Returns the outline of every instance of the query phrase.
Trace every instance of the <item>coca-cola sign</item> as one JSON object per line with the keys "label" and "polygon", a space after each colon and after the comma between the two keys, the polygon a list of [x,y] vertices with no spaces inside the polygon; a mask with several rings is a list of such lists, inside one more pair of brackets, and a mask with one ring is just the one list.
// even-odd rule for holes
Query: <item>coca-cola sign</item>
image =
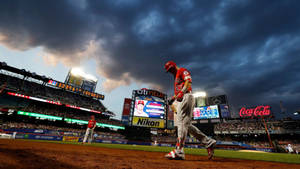
{"label": "coca-cola sign", "polygon": [[241,108],[239,113],[240,115],[240,117],[250,117],[255,116],[253,117],[264,116],[269,116],[271,114],[270,107],[271,106],[266,105],[268,106],[258,106],[254,108],[247,108],[243,107]]}

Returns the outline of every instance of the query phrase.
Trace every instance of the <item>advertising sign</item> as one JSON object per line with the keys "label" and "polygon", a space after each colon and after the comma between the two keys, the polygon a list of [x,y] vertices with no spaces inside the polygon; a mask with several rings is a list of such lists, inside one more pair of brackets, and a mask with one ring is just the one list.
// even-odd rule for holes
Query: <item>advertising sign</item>
{"label": "advertising sign", "polygon": [[130,114],[131,102],[133,101],[129,98],[125,98],[124,100],[123,111],[122,116],[129,116]]}
{"label": "advertising sign", "polygon": [[63,141],[70,142],[78,142],[79,138],[80,137],[67,136],[63,136]]}
{"label": "advertising sign", "polygon": [[195,120],[202,119],[213,119],[221,117],[219,115],[218,105],[212,105],[210,106],[198,107],[194,108],[194,118]]}
{"label": "advertising sign", "polygon": [[165,120],[161,119],[148,118],[140,117],[133,117],[132,124],[133,126],[148,127],[161,128],[165,128]]}
{"label": "advertising sign", "polygon": [[121,120],[124,125],[129,125],[129,116],[122,116],[122,119]]}
{"label": "advertising sign", "polygon": [[259,106],[252,108],[250,108],[242,107],[239,112],[240,117],[244,118],[247,117],[252,117],[267,116],[271,115],[271,109],[270,111],[271,107],[268,105],[264,106]]}

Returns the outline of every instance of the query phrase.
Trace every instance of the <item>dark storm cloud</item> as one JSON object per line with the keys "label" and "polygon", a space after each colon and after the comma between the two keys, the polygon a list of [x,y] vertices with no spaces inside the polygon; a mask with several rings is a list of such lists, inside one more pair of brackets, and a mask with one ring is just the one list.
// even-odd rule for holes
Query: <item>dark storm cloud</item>
{"label": "dark storm cloud", "polygon": [[81,13],[79,7],[67,1],[53,1],[49,0],[43,1],[36,0],[30,1],[1,1],[0,10],[0,33],[5,36],[4,42],[10,46],[17,49],[24,50],[38,46],[44,46],[53,52],[68,53],[66,54],[77,52],[83,49],[89,35],[89,27],[88,22]]}
{"label": "dark storm cloud", "polygon": [[95,56],[99,62],[99,72],[107,78],[115,81],[125,81],[125,84],[130,83],[130,79],[162,87],[166,92],[171,86],[171,76],[164,73],[163,64],[169,60],[173,60],[181,66],[187,67],[192,72],[194,88],[206,90],[209,95],[227,94],[234,108],[244,105],[270,104],[274,106],[274,110],[278,110],[280,99],[284,102],[289,111],[294,111],[300,107],[299,101],[300,96],[299,81],[300,61],[299,50],[300,38],[299,34],[300,22],[300,2],[296,0],[252,1],[194,1],[190,0],[180,1],[145,1],[135,0],[95,1],[91,0],[65,1],[55,1],[2,1],[0,7],[0,35],[2,35],[2,42],[14,48],[23,50],[42,45],[47,51],[60,55],[59,57],[70,57],[70,54],[86,50],[89,42],[94,40],[101,48],[101,52]]}

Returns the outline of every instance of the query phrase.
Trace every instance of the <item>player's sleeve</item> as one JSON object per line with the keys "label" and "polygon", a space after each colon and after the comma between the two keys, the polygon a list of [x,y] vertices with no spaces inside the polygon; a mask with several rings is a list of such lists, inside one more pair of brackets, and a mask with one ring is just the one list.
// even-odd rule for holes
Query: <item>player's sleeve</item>
{"label": "player's sleeve", "polygon": [[191,75],[189,71],[185,69],[184,71],[183,69],[182,75],[182,79],[184,79],[184,81],[189,80],[187,81],[192,82],[192,80]]}

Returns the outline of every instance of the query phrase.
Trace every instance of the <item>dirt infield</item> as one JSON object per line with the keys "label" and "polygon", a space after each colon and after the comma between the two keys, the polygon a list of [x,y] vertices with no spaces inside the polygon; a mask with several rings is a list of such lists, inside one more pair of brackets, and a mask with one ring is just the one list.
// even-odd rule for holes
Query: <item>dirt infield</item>
{"label": "dirt infield", "polygon": [[151,169],[174,168],[181,168],[185,169],[196,168],[217,168],[224,169],[228,168],[232,169],[263,168],[280,168],[282,169],[287,168],[289,169],[300,168],[300,165],[257,161],[233,159],[215,158],[214,161],[208,161],[206,156],[197,156],[187,155],[185,161],[171,161],[163,158],[164,153],[127,150],[112,149],[99,147],[67,144],[61,144],[41,142],[37,142],[18,140],[0,140],[0,168],[3,169],[27,168],[48,169],[58,169],[62,168],[79,169],[86,168],[88,169],[101,168],[110,169],[108,168],[127,169],[131,168],[138,169]]}

